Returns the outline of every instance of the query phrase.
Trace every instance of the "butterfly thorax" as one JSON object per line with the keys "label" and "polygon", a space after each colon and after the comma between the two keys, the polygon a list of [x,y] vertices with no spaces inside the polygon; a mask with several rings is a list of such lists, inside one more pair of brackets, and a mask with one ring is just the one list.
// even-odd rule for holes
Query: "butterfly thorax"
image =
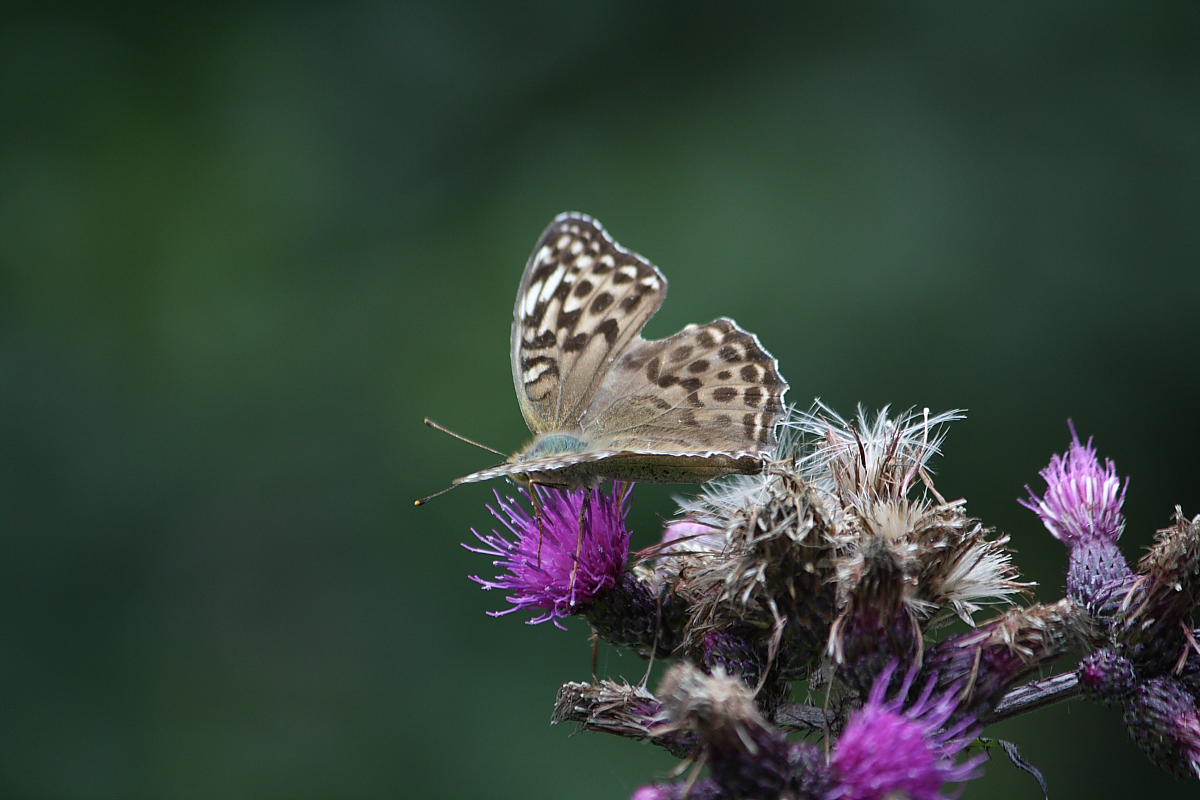
{"label": "butterfly thorax", "polygon": [[510,457],[510,464],[517,466],[528,463],[533,469],[509,476],[522,486],[533,483],[565,489],[593,488],[603,482],[604,476],[597,471],[597,466],[593,461],[576,461],[577,455],[592,452],[592,446],[577,435],[561,432],[539,434],[524,450]]}
{"label": "butterfly thorax", "polygon": [[547,456],[581,452],[588,448],[588,443],[573,435],[565,433],[549,433],[540,435],[529,444],[524,450],[513,457],[514,461],[519,462]]}

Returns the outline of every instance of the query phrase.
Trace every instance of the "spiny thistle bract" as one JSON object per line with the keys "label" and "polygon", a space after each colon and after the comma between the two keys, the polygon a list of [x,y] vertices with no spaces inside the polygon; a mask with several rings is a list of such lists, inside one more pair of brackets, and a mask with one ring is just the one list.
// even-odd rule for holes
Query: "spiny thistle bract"
{"label": "spiny thistle bract", "polygon": [[[1118,549],[1127,481],[1071,428],[1068,449],[1040,473],[1047,487],[1021,500],[1068,549],[1066,598],[1017,607],[1034,584],[1022,581],[1007,546],[1010,538],[967,514],[965,499],[945,499],[935,488],[931,464],[958,412],[859,413],[848,421],[819,403],[807,412],[792,411],[778,426],[778,443],[761,474],[718,478],[684,500],[657,544],[631,556],[627,515],[631,486],[575,492],[536,488],[538,504],[499,496],[491,511],[508,533],[474,534],[501,572],[495,579],[474,578],[485,588],[505,589],[510,611],[530,609],[536,623],[582,616],[601,640],[673,663],[657,690],[604,679],[567,683],[560,688],[551,720],[654,744],[707,769],[685,780],[647,784],[634,793],[635,800],[782,798],[802,800],[940,800],[979,775],[983,757],[964,753],[988,724],[1073,697],[1120,707],[1130,736],[1155,764],[1177,775],[1200,779],[1200,634],[1191,618],[1200,596],[1200,520],[1179,512],[1134,569]],[[819,697],[813,706],[790,701],[792,684],[804,678]],[[989,604],[1002,607],[990,619],[981,616]]]}

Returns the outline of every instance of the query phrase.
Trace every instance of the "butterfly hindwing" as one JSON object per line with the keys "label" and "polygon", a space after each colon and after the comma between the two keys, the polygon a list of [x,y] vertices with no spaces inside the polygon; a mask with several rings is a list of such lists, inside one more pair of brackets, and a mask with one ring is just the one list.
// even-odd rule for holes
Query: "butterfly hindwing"
{"label": "butterfly hindwing", "polygon": [[582,418],[582,428],[589,440],[602,449],[671,451],[680,455],[697,453],[760,454],[774,445],[774,422],[782,412],[787,383],[780,376],[775,358],[763,349],[756,337],[725,317],[704,325],[689,325],[673,336],[657,341],[635,340],[607,374]]}

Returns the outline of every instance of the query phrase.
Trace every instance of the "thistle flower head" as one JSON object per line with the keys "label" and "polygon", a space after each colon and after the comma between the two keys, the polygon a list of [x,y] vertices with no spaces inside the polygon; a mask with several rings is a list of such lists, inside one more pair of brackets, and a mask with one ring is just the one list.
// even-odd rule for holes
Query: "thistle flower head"
{"label": "thistle flower head", "polygon": [[982,715],[994,708],[1005,691],[1019,678],[1080,644],[1092,635],[1087,616],[1075,602],[1064,599],[1052,604],[1039,604],[1026,608],[1012,608],[988,623],[965,633],[952,635],[930,646],[926,652],[924,666],[927,674],[936,674],[941,688],[965,684],[970,688],[960,700],[959,711]]}
{"label": "thistle flower head", "polygon": [[680,661],[664,675],[660,691],[665,713],[679,728],[694,731],[703,748],[713,779],[727,797],[782,797],[791,777],[790,745],[784,733],[767,722],[755,702],[754,693],[741,679],[727,675],[722,667],[716,666],[709,675],[690,664]]}
{"label": "thistle flower head", "polygon": [[684,781],[668,784],[653,784],[641,787],[631,796],[630,800],[722,800],[727,797],[715,781],[709,779],[696,782],[690,781]]}
{"label": "thistle flower head", "polygon": [[1135,668],[1131,661],[1114,648],[1103,648],[1090,653],[1081,660],[1078,667],[1079,682],[1085,695],[1095,701],[1105,705],[1111,705],[1129,697],[1137,686],[1137,676]]}
{"label": "thistle flower head", "polygon": [[[506,599],[512,606],[489,614],[498,616],[525,609],[540,611],[529,624],[551,621],[562,629],[560,620],[576,613],[607,590],[615,586],[625,570],[631,535],[625,524],[631,487],[617,483],[608,494],[599,489],[570,491],[536,488],[540,511],[527,510],[518,500],[496,493],[497,505],[487,508],[507,529],[508,535],[493,530],[489,535],[471,531],[483,546],[462,545],[470,551],[496,557],[493,564],[504,571],[493,580],[470,576],[485,589],[501,589],[509,592]],[[528,491],[520,490],[526,499],[532,499]]]}
{"label": "thistle flower head", "polygon": [[1080,441],[1074,425],[1070,424],[1072,440],[1066,454],[1053,456],[1048,466],[1039,472],[1048,485],[1042,498],[1026,485],[1029,498],[1018,501],[1037,514],[1052,535],[1073,550],[1079,544],[1101,541],[1115,544],[1125,526],[1121,509],[1128,485],[1128,478],[1123,484],[1118,477],[1114,462],[1108,459],[1101,465],[1091,438],[1085,444]]}
{"label": "thistle flower head", "polygon": [[941,608],[948,608],[970,625],[974,614],[986,604],[1006,602],[1009,597],[1026,591],[1031,584],[1021,583],[1007,546],[1008,536],[991,537],[994,532],[966,514],[964,501],[934,503],[924,499],[899,498],[868,502],[856,509],[851,523],[842,526],[839,546],[845,557],[838,562],[840,582],[852,591],[866,575],[872,556],[876,562],[885,557],[903,581],[894,588],[914,616],[925,619]]}
{"label": "thistle flower head", "polygon": [[1128,584],[1118,622],[1118,638],[1128,647],[1132,660],[1153,671],[1161,671],[1177,664],[1182,654],[1198,648],[1190,635],[1192,615],[1200,599],[1200,515],[1188,519],[1177,506],[1173,524],[1157,533],[1154,542],[1139,562],[1137,574]]}
{"label": "thistle flower head", "polygon": [[684,518],[671,521],[664,528],[659,553],[672,555],[700,553],[720,553],[724,548],[726,541],[724,531],[702,522],[698,522],[689,518]]}
{"label": "thistle flower head", "polygon": [[1160,767],[1181,777],[1200,778],[1200,713],[1195,698],[1175,679],[1168,677],[1156,677],[1142,683],[1127,703],[1124,718],[1130,735],[1152,761]]}
{"label": "thistle flower head", "polygon": [[812,411],[791,414],[782,424],[810,440],[811,450],[800,458],[801,474],[808,482],[840,499],[843,505],[859,507],[871,500],[903,498],[916,485],[918,478],[927,479],[929,460],[940,451],[947,423],[965,418],[958,409],[930,416],[929,409],[907,411],[892,417],[887,406],[870,419],[864,407],[860,407],[855,421],[847,421],[818,400]]}
{"label": "thistle flower head", "polygon": [[702,551],[699,540],[691,543],[690,554],[673,556],[676,579],[672,588],[691,609],[687,640],[692,647],[700,647],[708,630],[756,628],[768,637],[781,616],[788,618],[786,649],[799,664],[808,662],[827,637],[835,603],[828,503],[798,477],[792,463],[771,464],[753,493],[705,494],[718,501],[701,500],[689,509],[692,518],[717,526],[721,547]]}
{"label": "thistle flower head", "polygon": [[882,800],[893,797],[904,797],[910,800],[944,800],[943,787],[950,783],[961,783],[979,776],[979,766],[986,755],[956,762],[957,756],[972,741],[976,724],[972,717],[956,717],[957,703],[953,688],[935,696],[931,679],[913,702],[906,703],[914,673],[910,672],[903,681],[899,692],[890,700],[885,695],[895,669],[894,662],[878,677],[865,704],[851,716],[833,752],[831,762],[833,783],[823,800]]}

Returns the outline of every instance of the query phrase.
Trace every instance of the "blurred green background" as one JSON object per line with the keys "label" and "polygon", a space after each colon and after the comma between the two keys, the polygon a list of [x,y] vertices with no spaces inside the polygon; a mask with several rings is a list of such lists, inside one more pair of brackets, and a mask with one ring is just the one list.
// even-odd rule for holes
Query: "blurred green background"
{"label": "blurred green background", "polygon": [[[507,347],[512,301],[525,258],[547,221],[564,208],[590,212],[669,275],[672,293],[647,332],[657,337],[722,314],[736,317],[778,355],[794,401],[970,409],[949,434],[938,487],[1007,532],[1043,600],[1061,596],[1065,553],[1014,500],[1065,440],[1068,416],[1131,476],[1126,549],[1134,557],[1179,504],[1200,514],[1197,352],[1200,231],[1200,13],[1195,3],[1013,3],[991,10],[935,2],[811,6],[481,3],[357,3],[9,12],[1,30],[0,375],[5,553],[0,589],[3,695],[0,795],[13,798],[623,797],[675,764],[651,747],[547,725],[557,685],[589,677],[587,633],[485,617],[503,601],[466,580],[489,563],[459,547],[471,526],[488,526],[489,486],[466,487],[418,511],[411,501],[494,459],[420,425],[424,414],[507,451],[526,440],[511,385]],[[1076,703],[998,728],[1045,772],[1055,799],[1177,795],[1195,790],[1156,771],[1127,740],[1117,713]],[[968,798],[1039,797],[1032,781],[999,757]],[[635,547],[652,543],[677,488],[649,487],[637,495]],[[644,664],[606,648],[601,672],[638,680]]]}

